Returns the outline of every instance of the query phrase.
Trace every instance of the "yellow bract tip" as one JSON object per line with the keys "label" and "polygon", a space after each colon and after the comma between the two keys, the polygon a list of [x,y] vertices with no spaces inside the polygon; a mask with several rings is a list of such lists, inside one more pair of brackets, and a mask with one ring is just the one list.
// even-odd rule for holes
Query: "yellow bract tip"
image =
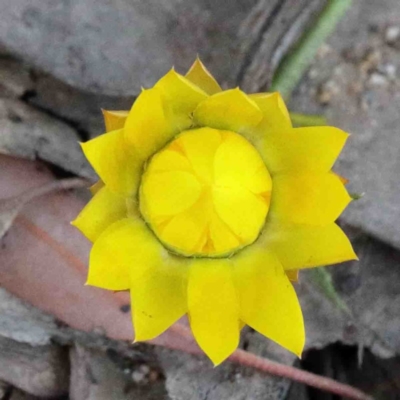
{"label": "yellow bract tip", "polygon": [[204,65],[197,55],[196,59],[190,68],[186,75],[186,78],[210,95],[220,92],[222,90],[220,86],[211,74]]}

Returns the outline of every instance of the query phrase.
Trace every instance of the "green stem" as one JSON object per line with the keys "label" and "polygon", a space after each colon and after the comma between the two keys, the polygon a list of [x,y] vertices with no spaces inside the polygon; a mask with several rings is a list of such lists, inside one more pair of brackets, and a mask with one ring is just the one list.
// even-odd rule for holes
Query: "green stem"
{"label": "green stem", "polygon": [[297,85],[303,75],[313,61],[318,50],[332,32],[346,11],[350,6],[353,0],[328,0],[327,4],[321,13],[314,25],[309,30],[305,32],[297,45],[293,50],[281,63],[274,77],[271,87],[271,91],[278,91],[282,94],[284,98],[289,98],[292,92]]}

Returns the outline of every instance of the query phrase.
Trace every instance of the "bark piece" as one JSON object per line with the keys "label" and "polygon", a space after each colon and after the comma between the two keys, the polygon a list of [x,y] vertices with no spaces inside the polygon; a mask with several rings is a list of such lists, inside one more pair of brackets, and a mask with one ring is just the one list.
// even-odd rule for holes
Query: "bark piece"
{"label": "bark piece", "polygon": [[30,394],[26,393],[14,388],[15,389],[12,389],[11,395],[9,398],[9,400],[41,400],[41,399],[37,397]]}
{"label": "bark piece", "polygon": [[133,97],[124,97],[108,96],[89,93],[70,86],[48,74],[43,73],[20,60],[15,59],[9,54],[0,54],[0,97],[21,99],[27,103],[71,125],[78,130],[93,137],[104,132],[104,124],[101,109],[129,110],[133,102]]}
{"label": "bark piece", "polygon": [[34,346],[14,341],[0,336],[0,378],[25,391],[36,396],[49,397],[60,396],[66,394],[68,390],[69,376],[69,368],[68,355],[67,350],[57,345]]}
{"label": "bark piece", "polygon": [[[152,371],[150,367],[145,368],[141,366],[132,365],[123,369],[114,362],[109,359],[106,354],[98,351],[88,349],[78,345],[74,345],[70,352],[71,364],[70,400],[107,400],[111,399],[116,400],[135,400],[140,398],[142,400],[167,400],[168,397],[165,391],[164,384],[159,374],[155,375],[156,371]],[[147,371],[143,375],[143,380],[134,379],[140,370]],[[149,379],[145,379],[147,373]]]}
{"label": "bark piece", "polygon": [[1,97],[10,97],[19,98],[29,91],[33,90],[34,83],[30,75],[30,73],[27,67],[23,65],[23,63],[16,60],[10,57],[0,54],[0,89]]}
{"label": "bark piece", "polygon": [[[255,92],[267,89],[272,80],[274,72],[282,59],[301,35],[309,23],[313,21],[326,3],[321,0],[286,0],[274,2],[267,0],[260,0],[256,7],[254,7],[241,27],[240,34],[242,41],[242,48],[246,55],[238,75],[238,82],[247,92]],[[250,46],[246,46],[251,38],[252,42]]]}
{"label": "bark piece", "polygon": [[26,303],[7,292],[4,288],[0,288],[0,336],[6,338],[33,346],[44,346],[50,344],[52,336],[57,332],[58,328],[56,321],[53,317]]}
{"label": "bark piece", "polygon": [[[156,351],[166,376],[166,386],[170,397],[175,400],[218,400],[222,399],[237,400],[247,399],[258,400],[284,400],[291,383],[286,379],[259,373],[251,369],[232,364],[228,361],[214,368],[212,364],[204,355],[199,357],[181,353],[173,352],[167,349],[157,348]],[[246,348],[250,351],[287,364],[292,364],[295,357],[272,342],[245,328],[242,337],[242,343],[246,343]]]}
{"label": "bark piece", "polygon": [[85,159],[79,145],[79,138],[75,130],[63,123],[19,101],[15,100],[0,99],[0,153],[7,154],[32,159],[41,159],[56,165],[65,170],[93,180],[96,176],[94,172]]}
{"label": "bark piece", "polygon": [[[187,1],[175,0],[162,1],[150,0],[145,2],[122,0],[115,4],[105,0],[72,0],[55,3],[51,0],[3,0],[0,27],[0,42],[10,51],[71,85],[91,91],[116,95],[130,95],[139,93],[141,86],[149,87],[174,65],[178,71],[185,72],[199,53],[213,73],[225,84],[235,85],[238,71],[245,72],[249,58],[257,61],[257,65],[270,77],[271,60],[276,56],[275,50],[285,48],[294,39],[285,36],[285,32],[295,25],[297,18],[304,19],[303,10],[316,0],[293,1],[233,0],[228,3],[192,0]],[[247,35],[241,26],[249,15],[254,18],[259,29],[254,31],[250,28],[248,40],[242,41]]]}
{"label": "bark piece", "polygon": [[105,95],[89,93],[70,86],[50,75],[36,72],[35,91],[34,95],[29,97],[28,102],[35,107],[38,107],[69,121],[73,122],[76,127],[87,133],[92,137],[104,133],[105,129],[101,109],[122,110],[129,110],[132,106],[135,97],[109,96]]}

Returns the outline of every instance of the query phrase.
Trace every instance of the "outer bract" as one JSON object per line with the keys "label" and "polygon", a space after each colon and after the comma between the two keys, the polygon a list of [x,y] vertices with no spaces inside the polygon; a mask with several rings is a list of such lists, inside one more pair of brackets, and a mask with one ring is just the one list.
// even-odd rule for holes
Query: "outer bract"
{"label": "outer bract", "polygon": [[184,315],[188,314],[192,331],[199,345],[215,364],[219,364],[237,348],[241,325],[246,324],[299,356],[303,349],[305,337],[302,313],[291,280],[297,280],[299,269],[357,259],[350,242],[335,221],[351,200],[341,179],[330,170],[349,136],[344,131],[331,127],[293,128],[285,104],[278,93],[245,94],[239,88],[223,91],[201,62],[197,59],[185,77],[171,70],[150,89],[143,90],[129,111],[104,111],[107,133],[82,145],[83,151],[102,180],[91,189],[95,195],[73,223],[94,243],[90,257],[88,284],[111,290],[130,290],[136,341],[149,340],[159,335]]}

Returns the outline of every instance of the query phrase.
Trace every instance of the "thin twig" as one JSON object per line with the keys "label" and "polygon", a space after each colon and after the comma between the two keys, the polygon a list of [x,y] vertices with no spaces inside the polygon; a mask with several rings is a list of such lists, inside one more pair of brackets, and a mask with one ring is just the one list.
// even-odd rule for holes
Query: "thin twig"
{"label": "thin twig", "polygon": [[266,372],[272,375],[288,378],[295,381],[306,384],[312,387],[341,396],[345,398],[356,400],[372,400],[372,397],[357,389],[349,385],[343,384],[332,379],[314,374],[294,367],[278,363],[265,358],[260,357],[256,355],[238,348],[229,359],[230,361],[246,366],[252,367],[260,371]]}
{"label": "thin twig", "polygon": [[[349,385],[343,384],[332,379],[314,374],[297,368],[292,366],[284,365],[248,352],[238,348],[227,360],[245,366],[251,367],[257,370],[265,372],[275,376],[287,378],[327,392],[329,392],[353,400],[373,400],[372,397],[357,389]],[[186,339],[193,341],[193,337],[189,329],[181,324],[176,324],[170,329]],[[186,352],[198,355],[199,351],[194,348]],[[183,350],[177,347],[173,349]]]}

